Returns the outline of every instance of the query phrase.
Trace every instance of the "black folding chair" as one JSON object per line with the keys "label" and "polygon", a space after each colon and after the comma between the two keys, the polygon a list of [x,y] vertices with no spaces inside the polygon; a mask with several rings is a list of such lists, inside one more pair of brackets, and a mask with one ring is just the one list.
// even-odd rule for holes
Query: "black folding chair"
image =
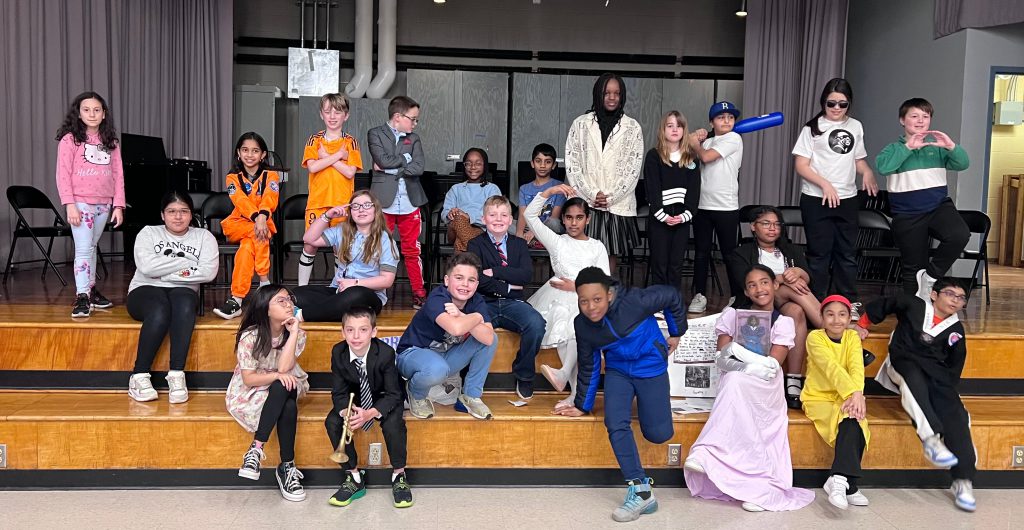
{"label": "black folding chair", "polygon": [[[31,186],[20,186],[16,185],[8,187],[6,192],[8,200],[18,219],[12,237],[9,255],[3,277],[3,283],[6,284],[10,272],[13,266],[18,264],[35,263],[45,261],[65,287],[67,282],[56,267],[56,263],[50,258],[54,239],[60,237],[72,237],[71,227],[64,219],[48,197],[40,190]],[[14,262],[13,258],[18,239],[26,237],[31,238],[44,257],[40,259],[25,260]],[[34,226],[26,219],[25,210],[44,210],[53,214],[52,224]],[[39,238],[49,238],[48,245],[44,248]],[[42,278],[46,276],[47,268],[43,267]]]}
{"label": "black folding chair", "polygon": [[[959,213],[967,225],[971,233],[980,235],[979,250],[964,250],[959,259],[974,260],[975,264],[971,278],[972,285],[968,292],[968,297],[974,288],[984,288],[986,297],[986,305],[990,305],[990,281],[987,250],[987,240],[992,224],[991,219],[984,212],[972,210],[960,210]],[[983,282],[978,282],[979,269],[984,262]]]}
{"label": "black folding chair", "polygon": [[[275,211],[277,231],[275,235],[277,252],[274,253],[275,260],[274,273],[279,282],[291,284],[292,280],[286,278],[284,270],[288,255],[292,253],[301,253],[303,249],[303,242],[301,238],[297,240],[288,240],[286,234],[288,226],[292,223],[300,223],[305,227],[305,208],[308,198],[308,194],[297,194],[286,199],[282,205]],[[335,251],[329,247],[320,247],[317,253],[323,255],[325,266],[329,276],[333,278],[335,269],[331,260]]]}
{"label": "black folding chair", "polygon": [[[200,285],[200,315],[205,314],[205,295],[211,289],[220,289],[229,288],[231,283],[231,273],[234,263],[234,255],[240,245],[228,242],[219,223],[233,212],[234,206],[226,192],[211,193],[204,201],[200,209],[204,225],[215,237],[218,243],[218,251],[221,262],[218,273],[218,277],[211,282]],[[225,280],[219,279],[223,273]]]}
{"label": "black folding chair", "polygon": [[896,284],[901,281],[901,253],[895,245],[890,219],[878,210],[862,209],[858,212],[858,238],[857,243],[858,281],[880,283],[882,293],[889,284]]}

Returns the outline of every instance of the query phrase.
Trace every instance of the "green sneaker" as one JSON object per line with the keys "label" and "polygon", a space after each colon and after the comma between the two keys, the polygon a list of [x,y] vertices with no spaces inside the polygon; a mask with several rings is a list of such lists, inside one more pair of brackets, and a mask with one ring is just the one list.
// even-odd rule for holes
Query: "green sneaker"
{"label": "green sneaker", "polygon": [[652,490],[653,480],[648,477],[642,479],[629,481],[626,496],[623,505],[615,509],[612,515],[613,520],[620,522],[627,522],[637,520],[641,514],[650,514],[655,512],[658,508],[658,504]]}
{"label": "green sneaker", "polygon": [[405,508],[413,505],[412,493],[404,472],[398,475],[393,482],[392,489],[394,501],[393,505],[397,508]]}
{"label": "green sneaker", "polygon": [[356,483],[351,473],[345,470],[346,478],[340,488],[329,500],[330,505],[342,507],[347,506],[354,500],[362,497],[366,494],[365,477],[361,472],[361,481]]}

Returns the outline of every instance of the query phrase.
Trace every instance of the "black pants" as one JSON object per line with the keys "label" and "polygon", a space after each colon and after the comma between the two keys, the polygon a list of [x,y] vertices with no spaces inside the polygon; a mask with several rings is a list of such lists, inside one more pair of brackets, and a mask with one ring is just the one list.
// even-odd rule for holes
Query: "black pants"
{"label": "black pants", "polygon": [[861,462],[865,448],[865,440],[863,432],[857,420],[851,418],[847,418],[840,422],[834,448],[834,458],[831,469],[831,473],[847,477],[849,485],[848,494],[855,493],[858,489],[855,481],[862,476]]}
{"label": "black pants", "polygon": [[[970,418],[955,387],[941,378],[931,376],[915,361],[889,355],[892,366],[903,380],[904,384],[901,388],[901,403],[913,420],[916,417],[927,423],[926,427],[918,424],[917,420],[913,422],[920,438],[929,432],[940,435],[944,444],[958,458],[958,464],[950,469],[954,479],[965,479],[972,480],[976,474],[976,454],[970,430]],[[937,366],[934,370],[944,370]]]}
{"label": "black pants", "polygon": [[302,314],[305,321],[312,322],[341,322],[343,316],[351,307],[358,306],[373,307],[381,303],[374,290],[360,286],[350,287],[338,294],[335,287],[323,286],[304,286],[296,288],[293,292],[296,298],[298,307],[302,309]]}
{"label": "black pants", "polygon": [[[399,407],[382,417],[379,423],[387,449],[392,468],[401,469],[406,466],[407,458],[407,430],[403,415],[403,409]],[[344,420],[337,409],[332,409],[325,420],[325,425],[331,444],[332,448],[336,448],[342,436],[344,427]],[[346,471],[355,468],[358,462],[358,456],[354,442],[347,446],[345,451],[349,458],[347,462],[340,464],[341,468]]]}
{"label": "black pants", "polygon": [[[858,233],[858,201],[857,197],[841,200],[839,207],[833,208],[821,204],[823,198],[802,194],[800,200],[800,205],[807,241],[807,259],[812,290],[819,300],[830,294],[840,294],[851,300],[856,300],[857,261],[856,256],[856,244]],[[834,281],[834,288],[830,289],[830,280]]]}
{"label": "black pants", "polygon": [[676,289],[681,289],[681,276],[690,234],[690,223],[686,223],[670,226],[658,220],[654,216],[650,216],[647,221],[647,230],[649,238],[651,278],[652,284],[669,285]]}
{"label": "black pants", "polygon": [[[719,249],[724,259],[732,253],[737,245],[739,221],[739,210],[729,211],[717,211],[700,209],[692,221],[695,240],[695,252],[693,290],[695,294],[705,294],[712,251],[713,235],[717,237]],[[725,259],[731,296],[736,296],[743,291],[742,286],[734,284],[735,271],[730,270],[729,260]]]}
{"label": "black pants", "polygon": [[259,423],[254,438],[259,441],[265,443],[269,440],[270,435],[276,424],[280,451],[281,462],[289,462],[294,460],[294,451],[297,423],[297,389],[287,390],[280,381],[274,381],[268,389],[269,395],[264,403]]}
{"label": "black pants", "polygon": [[170,331],[170,370],[184,370],[196,319],[196,310],[198,301],[197,292],[185,287],[172,288],[151,286],[141,286],[129,292],[127,299],[127,311],[132,318],[142,322],[137,349],[137,355],[133,373],[149,373],[159,347]]}
{"label": "black pants", "polygon": [[[902,272],[904,292],[913,295],[917,290],[916,273],[921,269],[926,269],[928,275],[937,279],[943,277],[958,258],[970,239],[970,231],[951,200],[947,197],[933,212],[917,215],[896,214],[893,219],[893,231],[896,243],[902,255]],[[933,251],[931,248],[931,237],[940,243]]]}

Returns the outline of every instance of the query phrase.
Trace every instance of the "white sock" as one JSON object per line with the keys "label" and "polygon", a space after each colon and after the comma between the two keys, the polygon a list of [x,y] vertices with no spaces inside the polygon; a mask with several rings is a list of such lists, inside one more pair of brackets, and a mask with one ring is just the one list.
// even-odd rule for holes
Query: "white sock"
{"label": "white sock", "polygon": [[393,471],[392,476],[392,483],[394,482],[400,473],[396,471]]}
{"label": "white sock", "polygon": [[353,479],[357,484],[361,483],[361,473],[357,470],[353,469],[355,470],[350,470],[350,474],[352,475]]}
{"label": "white sock", "polygon": [[271,284],[269,280],[263,281],[261,280],[259,283],[259,287],[263,287]]}
{"label": "white sock", "polygon": [[[789,374],[785,374],[786,378],[786,391],[787,395],[800,395],[803,385],[803,378],[802,374]],[[798,387],[795,393],[790,392],[790,387]]]}
{"label": "white sock", "polygon": [[241,305],[242,301],[242,298],[237,296],[232,296],[233,299],[237,304]]}
{"label": "white sock", "polygon": [[310,255],[303,251],[299,261],[298,274],[298,286],[303,286],[308,285],[310,277],[312,272],[315,255]]}

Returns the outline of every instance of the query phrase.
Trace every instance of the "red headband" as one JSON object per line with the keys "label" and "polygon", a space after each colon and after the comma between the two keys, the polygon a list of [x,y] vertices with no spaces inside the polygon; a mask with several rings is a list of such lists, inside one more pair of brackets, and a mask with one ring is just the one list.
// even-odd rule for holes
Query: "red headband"
{"label": "red headband", "polygon": [[852,310],[852,305],[850,301],[845,297],[841,295],[830,295],[824,299],[821,303],[820,307],[822,310],[830,303],[834,302],[838,302],[846,306],[848,310]]}

